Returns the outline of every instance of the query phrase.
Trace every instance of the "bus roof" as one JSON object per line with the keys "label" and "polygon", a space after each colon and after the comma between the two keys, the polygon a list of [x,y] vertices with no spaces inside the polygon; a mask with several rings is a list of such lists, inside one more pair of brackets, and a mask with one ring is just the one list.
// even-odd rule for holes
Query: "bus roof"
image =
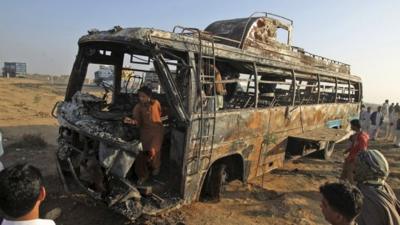
{"label": "bus roof", "polygon": [[[298,47],[291,46],[291,24],[280,21],[274,18],[264,17],[247,18],[219,21],[211,24],[203,31],[193,28],[175,27],[173,32],[164,31],[152,28],[122,28],[117,26],[110,30],[106,31],[91,30],[88,34],[80,38],[79,45],[83,45],[93,43],[114,43],[132,46],[137,49],[138,53],[142,53],[155,44],[164,49],[169,49],[175,51],[189,51],[198,52],[200,44],[203,52],[208,49],[214,44],[214,53],[216,58],[221,58],[247,62],[254,62],[258,65],[274,68],[274,71],[293,71],[300,74],[315,74],[360,82],[361,78],[350,74],[350,65],[309,53]],[[287,43],[281,43],[276,40],[276,30],[281,28],[288,31],[288,39]],[[175,31],[180,28],[180,32]]]}

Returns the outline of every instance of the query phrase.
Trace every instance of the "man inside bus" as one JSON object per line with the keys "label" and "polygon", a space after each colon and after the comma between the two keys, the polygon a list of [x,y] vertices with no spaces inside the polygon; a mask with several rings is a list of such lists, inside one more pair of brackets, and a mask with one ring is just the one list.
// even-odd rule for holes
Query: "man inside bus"
{"label": "man inside bus", "polygon": [[[216,93],[215,100],[215,106],[217,111],[223,108],[224,106],[224,95],[226,95],[226,92],[225,85],[222,81],[222,76],[219,70],[216,66],[212,65],[206,66],[205,64],[205,71],[203,71],[205,77],[206,76],[212,76],[213,72],[215,72],[214,83],[215,81],[215,87],[212,83],[211,85],[212,80],[210,78],[206,77],[203,79],[207,82],[210,82],[204,84],[204,90],[202,93],[203,97],[213,96],[214,92],[213,88],[215,88],[215,95]],[[207,99],[203,100],[204,107],[205,105],[209,111],[213,111],[214,105],[214,101],[210,99]],[[214,71],[211,70],[216,70]]]}
{"label": "man inside bus", "polygon": [[322,198],[320,207],[326,221],[333,225],[356,225],[355,220],[357,216],[361,212],[361,208],[363,203],[363,196],[358,188],[346,182],[341,183],[328,183],[319,187]]}
{"label": "man inside bus", "polygon": [[344,154],[348,153],[348,154],[344,161],[342,173],[340,179],[344,180],[348,180],[350,183],[354,183],[354,174],[353,176],[354,168],[354,163],[355,159],[360,152],[366,150],[368,146],[369,135],[365,132],[361,130],[361,127],[359,119],[355,119],[350,122],[352,131],[356,132],[350,137],[351,144],[349,148],[344,152]]}
{"label": "man inside bus", "polygon": [[223,108],[224,106],[224,95],[226,95],[226,93],[225,84],[219,82],[223,81],[222,80],[222,76],[221,73],[217,67],[215,67],[215,90],[217,97],[216,109],[218,110]]}
{"label": "man inside bus", "polygon": [[156,175],[160,172],[161,160],[161,148],[163,140],[164,131],[161,116],[161,107],[160,102],[153,98],[151,89],[145,86],[144,86],[138,90],[139,102],[135,106],[133,110],[133,118],[127,117],[124,118],[124,123],[136,125],[140,128],[140,138],[143,148],[143,152],[140,153],[135,162],[135,172],[138,177],[138,184],[143,184],[148,178],[150,174]]}
{"label": "man inside bus", "polygon": [[400,225],[400,217],[399,213],[400,207],[400,203],[392,189],[386,181],[389,174],[389,165],[383,154],[376,150],[368,150],[359,153],[355,161],[355,181],[357,182],[357,186],[364,196],[364,202],[359,215],[356,220],[359,225],[375,225],[379,224],[392,225]]}

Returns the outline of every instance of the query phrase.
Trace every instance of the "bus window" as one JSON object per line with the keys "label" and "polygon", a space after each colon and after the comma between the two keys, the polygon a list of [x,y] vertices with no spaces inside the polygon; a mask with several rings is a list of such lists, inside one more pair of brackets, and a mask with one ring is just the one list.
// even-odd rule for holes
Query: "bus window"
{"label": "bus window", "polygon": [[339,103],[348,103],[349,101],[349,92],[350,94],[349,86],[349,82],[345,80],[338,80],[337,89],[337,97],[336,102]]}
{"label": "bus window", "polygon": [[[208,99],[203,99],[203,108],[212,108],[214,103],[209,100],[213,95],[215,91],[217,103],[215,109],[220,110],[237,109],[255,107],[255,76],[253,73],[251,64],[236,62],[238,63],[217,60],[215,68],[215,89],[212,80],[202,80],[202,88]],[[208,74],[212,75],[212,69],[214,65],[208,63],[204,63],[205,71],[202,71],[202,79],[206,79]]]}
{"label": "bus window", "polygon": [[225,85],[226,89],[226,94],[224,97],[225,102],[224,109],[234,109],[255,107],[255,75],[251,74],[239,73],[237,74],[233,74],[232,78],[228,76],[223,77],[223,81]]}
{"label": "bus window", "polygon": [[320,102],[318,103],[333,103],[335,102],[336,90],[336,83],[334,78],[327,77],[321,76],[320,81]]}
{"label": "bus window", "polygon": [[[135,93],[140,87],[144,85],[150,87],[154,93],[156,88],[145,82],[154,77],[158,77],[154,70],[152,60],[147,56],[125,53],[124,55],[122,71],[121,78],[121,93]],[[155,87],[160,84],[154,84]]]}
{"label": "bus window", "polygon": [[359,83],[351,82],[350,83],[350,102],[360,102],[360,85]]}
{"label": "bus window", "polygon": [[276,32],[276,40],[280,43],[289,45],[290,44],[289,41],[289,31],[287,29],[279,28],[278,28]]}
{"label": "bus window", "polygon": [[316,75],[315,77],[305,78],[300,77],[296,77],[296,99],[295,103],[296,105],[317,104],[318,102],[318,80]]}
{"label": "bus window", "polygon": [[261,72],[259,82],[258,80],[259,86],[258,107],[284,106],[292,105],[292,101],[293,95],[292,88],[293,81],[291,77],[281,75],[262,73]]}
{"label": "bus window", "polygon": [[89,63],[86,74],[84,83],[83,84],[81,92],[90,94],[104,99],[108,103],[112,103],[112,97],[114,90],[114,66],[112,65],[101,64]]}

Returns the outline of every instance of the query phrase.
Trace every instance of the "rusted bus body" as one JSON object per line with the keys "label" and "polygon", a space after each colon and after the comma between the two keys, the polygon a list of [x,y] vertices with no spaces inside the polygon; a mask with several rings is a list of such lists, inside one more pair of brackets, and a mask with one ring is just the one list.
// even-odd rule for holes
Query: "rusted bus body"
{"label": "rusted bus body", "polygon": [[[84,168],[81,164],[87,165],[96,162],[108,186],[117,177],[131,192],[137,192],[134,178],[128,170],[123,171],[117,170],[126,165],[132,165],[140,151],[137,134],[137,128],[127,127],[120,122],[123,117],[130,114],[133,106],[138,102],[136,90],[128,91],[128,82],[141,72],[156,73],[163,91],[154,96],[160,101],[168,119],[163,121],[165,132],[162,164],[166,166],[160,178],[164,185],[152,185],[158,193],[173,193],[162,197],[166,203],[168,198],[172,199],[167,206],[147,207],[147,214],[181,203],[189,203],[198,199],[209,186],[214,187],[213,178],[224,164],[229,180],[238,179],[246,181],[283,165],[285,158],[292,155],[300,156],[326,148],[326,143],[339,141],[340,137],[306,138],[307,132],[327,128],[347,128],[350,119],[357,117],[362,97],[362,86],[360,77],[351,75],[349,65],[308,53],[299,48],[291,46],[291,23],[264,16],[215,22],[206,28],[206,32],[191,28],[176,27],[182,32],[169,32],[146,28],[115,28],[108,31],[93,31],[79,40],[79,50],[71,75],[65,98],[57,107],[57,115],[60,125],[59,149],[58,153],[61,164],[67,164],[72,171]],[[102,64],[114,67],[114,83],[112,89],[108,88],[103,98],[85,93],[83,83],[91,64]],[[133,200],[122,198],[110,205],[120,212],[119,203],[127,205],[121,200],[144,204],[149,204],[138,197]],[[276,40],[276,29],[288,30],[287,42],[281,43]],[[224,84],[226,93],[218,94],[215,87],[220,84]],[[132,71],[131,78],[122,79],[123,71]],[[217,69],[223,80],[216,80]],[[109,102],[107,94],[111,91],[112,95]],[[149,197],[141,194],[143,200]],[[122,209],[123,213],[132,209]],[[77,174],[76,181],[81,182]]]}
{"label": "rusted bus body", "polygon": [[[226,157],[231,157],[238,154],[242,160],[243,165],[236,165],[240,168],[244,168],[240,177],[245,181],[250,180],[267,172],[282,166],[284,162],[288,137],[295,134],[300,134],[306,131],[328,126],[327,121],[340,121],[340,126],[345,128],[349,126],[349,121],[357,117],[360,107],[358,103],[345,103],[341,104],[326,104],[299,106],[296,108],[287,116],[287,107],[278,107],[263,109],[249,109],[226,112],[217,112],[217,120],[213,150],[211,161],[211,165],[220,159]],[[199,177],[198,179],[187,179],[191,182],[187,183],[189,190],[194,190],[201,185],[202,178],[206,175],[200,173],[195,175]],[[198,147],[191,143],[188,158],[191,158]],[[204,174],[208,171],[210,163],[206,161],[202,163],[202,170]],[[189,161],[187,167],[190,175],[191,162]],[[192,125],[196,127],[196,122]],[[196,133],[196,130],[190,133]],[[199,196],[193,196],[194,199]]]}

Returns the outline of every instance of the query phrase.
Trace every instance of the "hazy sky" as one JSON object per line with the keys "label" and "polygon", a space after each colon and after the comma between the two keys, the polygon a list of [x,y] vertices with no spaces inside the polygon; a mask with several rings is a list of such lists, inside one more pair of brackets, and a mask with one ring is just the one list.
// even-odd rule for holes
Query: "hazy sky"
{"label": "hazy sky", "polygon": [[364,85],[364,101],[380,103],[387,98],[400,103],[400,76],[399,72],[400,60],[400,1],[396,0],[378,1],[374,0],[326,0],[322,1],[306,0],[248,0],[244,1],[232,0],[203,0],[199,1],[179,0],[128,1],[116,0],[112,1],[100,0],[81,1],[75,0],[62,1],[54,0],[0,0],[0,63],[7,61],[27,62],[28,73],[69,74],[77,51],[77,40],[91,28],[108,29],[116,25],[124,27],[152,27],[171,31],[176,24],[204,29],[207,25],[216,20],[245,17],[256,11],[267,11],[294,19],[293,44],[310,52],[350,64],[353,73],[362,77]]}

